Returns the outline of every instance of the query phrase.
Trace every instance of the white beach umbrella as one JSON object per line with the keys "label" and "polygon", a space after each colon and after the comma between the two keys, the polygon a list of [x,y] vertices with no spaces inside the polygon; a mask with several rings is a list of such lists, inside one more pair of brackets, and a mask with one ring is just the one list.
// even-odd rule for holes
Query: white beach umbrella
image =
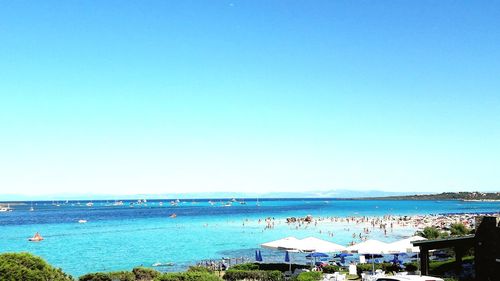
{"label": "white beach umbrella", "polygon": [[261,244],[261,247],[266,248],[282,250],[297,250],[297,248],[301,246],[300,240],[296,238],[291,236],[292,237],[288,237],[281,239]]}
{"label": "white beach umbrella", "polygon": [[420,251],[419,247],[414,247],[411,242],[414,241],[426,240],[427,239],[420,236],[413,236],[408,238],[407,238],[388,244],[388,248],[387,252],[395,254],[400,253],[410,253],[408,252],[415,253],[419,253]]}
{"label": "white beach umbrella", "polygon": [[389,244],[376,240],[371,239],[358,244],[356,244],[347,248],[347,250],[352,252],[356,252],[359,254],[371,254],[372,256],[372,275],[375,271],[374,266],[374,260],[373,255],[376,254],[383,254],[387,253],[388,248]]}
{"label": "white beach umbrella", "polygon": [[386,254],[388,249],[388,243],[386,243],[376,240],[371,239],[348,247],[347,246],[347,250],[351,252],[356,252],[360,254]]}
{"label": "white beach umbrella", "polygon": [[297,250],[303,251],[312,252],[324,252],[329,253],[334,252],[338,252],[346,250],[346,247],[328,241],[313,237],[308,237],[303,239],[301,239],[299,245],[301,248]]}

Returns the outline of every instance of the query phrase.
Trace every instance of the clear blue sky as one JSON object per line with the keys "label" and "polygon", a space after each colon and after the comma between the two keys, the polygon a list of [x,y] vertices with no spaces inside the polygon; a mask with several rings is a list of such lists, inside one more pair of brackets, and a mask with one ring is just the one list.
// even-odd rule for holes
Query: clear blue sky
{"label": "clear blue sky", "polygon": [[213,191],[286,191],[342,189],[377,189],[389,191],[417,191],[500,190],[500,3],[496,1],[265,1],[16,1],[0,0],[0,189],[2,194],[81,193],[118,193],[122,194]]}

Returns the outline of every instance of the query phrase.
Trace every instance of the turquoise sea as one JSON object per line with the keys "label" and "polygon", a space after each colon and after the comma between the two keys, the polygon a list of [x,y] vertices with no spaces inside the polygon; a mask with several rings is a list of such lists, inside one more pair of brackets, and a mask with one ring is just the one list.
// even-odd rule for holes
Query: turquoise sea
{"label": "turquoise sea", "polygon": [[[97,271],[128,270],[138,265],[150,266],[156,262],[174,262],[174,266],[167,268],[172,271],[182,270],[200,260],[227,257],[245,257],[251,259],[261,243],[289,236],[300,238],[312,236],[345,245],[352,240],[352,233],[361,232],[356,226],[323,224],[298,229],[281,222],[284,218],[293,216],[302,217],[309,215],[316,217],[336,216],[340,217],[458,213],[500,213],[500,202],[424,201],[382,201],[321,199],[256,199],[244,199],[245,205],[235,201],[231,206],[224,206],[228,200],[214,200],[214,205],[209,204],[208,200],[193,200],[181,201],[174,207],[169,200],[152,200],[142,204],[131,205],[134,201],[124,201],[123,206],[114,206],[112,201],[94,201],[92,207],[85,206],[88,201],[50,202],[24,202],[20,205],[11,205],[13,212],[0,212],[0,252],[27,251],[43,257],[50,263],[75,276]],[[409,228],[397,228],[386,237],[382,232],[373,231],[369,237],[389,242],[406,235],[411,235],[416,230]],[[282,254],[263,249],[264,261],[282,261]],[[265,230],[265,224],[257,220],[273,216],[276,220],[275,228]],[[27,241],[35,232],[39,232],[46,240],[36,243]],[[88,223],[78,223],[84,219]],[[177,218],[169,217],[175,213]]]}

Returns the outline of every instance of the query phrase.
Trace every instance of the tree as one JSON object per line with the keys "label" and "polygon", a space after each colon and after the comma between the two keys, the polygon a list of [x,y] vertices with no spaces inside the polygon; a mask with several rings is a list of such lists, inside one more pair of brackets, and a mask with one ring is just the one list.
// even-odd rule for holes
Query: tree
{"label": "tree", "polygon": [[41,258],[28,253],[5,253],[0,255],[0,276],[2,281],[44,281],[48,280],[55,281],[70,281],[74,280],[71,276],[66,274],[60,269],[55,268],[50,265]]}

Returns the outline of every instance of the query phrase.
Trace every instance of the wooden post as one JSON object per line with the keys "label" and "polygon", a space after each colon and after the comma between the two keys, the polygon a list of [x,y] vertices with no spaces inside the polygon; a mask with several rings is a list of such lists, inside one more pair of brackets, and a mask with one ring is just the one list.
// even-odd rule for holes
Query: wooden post
{"label": "wooden post", "polygon": [[421,246],[420,249],[420,266],[421,274],[424,275],[428,275],[429,273],[429,252],[427,248]]}
{"label": "wooden post", "polygon": [[462,270],[462,260],[464,253],[465,252],[463,247],[459,246],[455,246],[457,247],[454,247],[455,257],[455,261],[456,271],[459,272]]}

